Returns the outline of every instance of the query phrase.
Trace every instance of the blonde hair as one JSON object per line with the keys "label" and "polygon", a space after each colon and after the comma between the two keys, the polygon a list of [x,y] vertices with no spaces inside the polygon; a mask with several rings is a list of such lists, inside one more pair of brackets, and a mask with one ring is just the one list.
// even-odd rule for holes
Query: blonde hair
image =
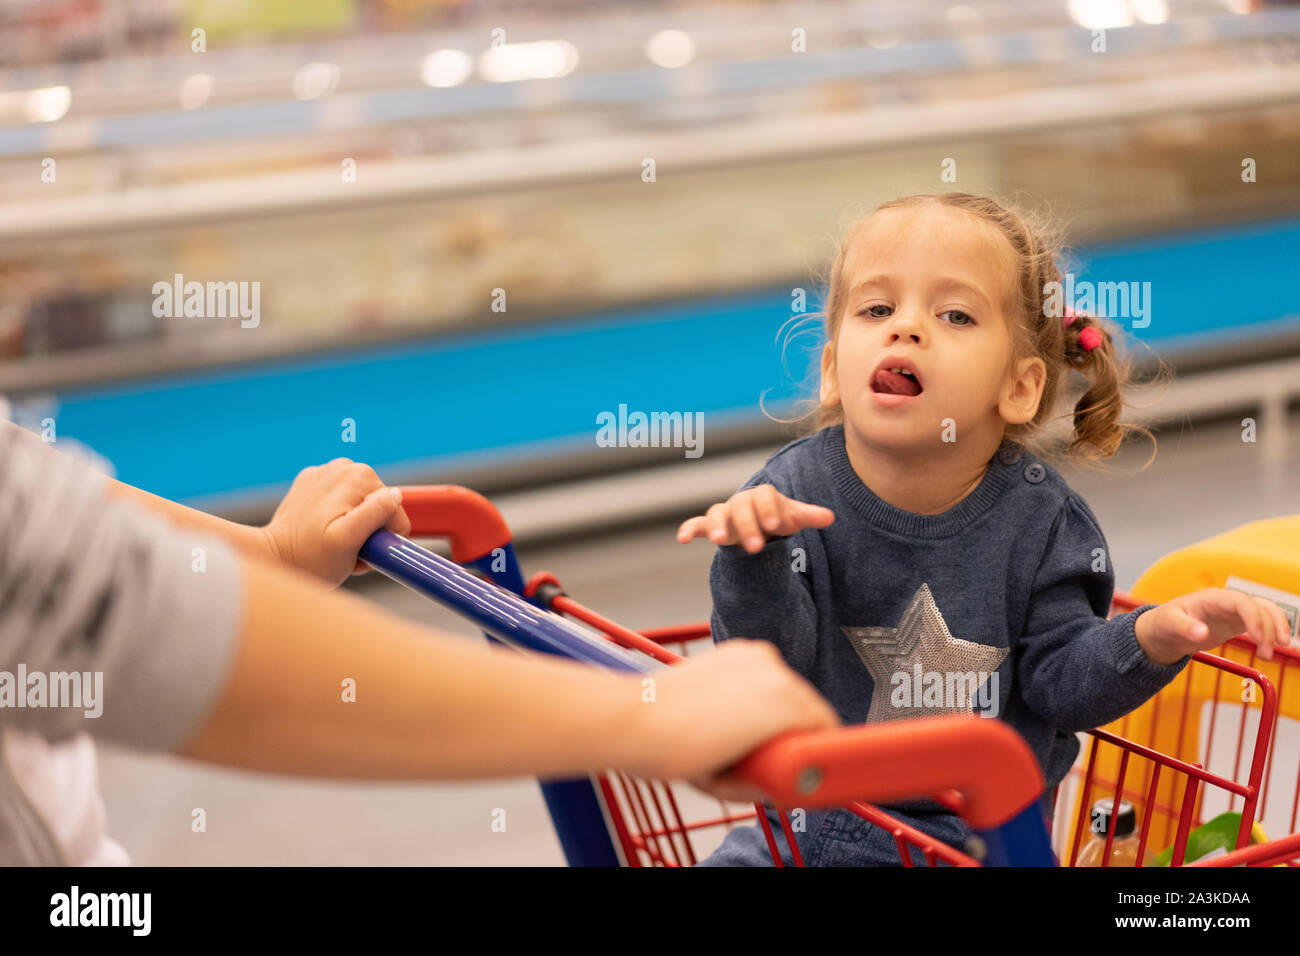
{"label": "blonde hair", "polygon": [[[917,194],[885,202],[852,224],[840,242],[828,279],[824,316],[826,340],[834,348],[848,290],[843,272],[853,236],[874,212],[917,207],[929,202],[961,210],[995,227],[1009,242],[1018,263],[1017,302],[1011,303],[1012,352],[1008,369],[1022,358],[1038,356],[1047,368],[1039,407],[1030,422],[1007,425],[1003,436],[1046,460],[1072,459],[1087,463],[1112,457],[1131,431],[1148,436],[1155,445],[1155,436],[1143,426],[1121,422],[1125,391],[1132,381],[1131,358],[1119,356],[1115,343],[1124,339],[1121,330],[1102,318],[1080,315],[1068,327],[1045,306],[1049,284],[1063,282],[1058,261],[1063,252],[1058,237],[1031,228],[1019,213],[987,197],[958,192]],[[1045,427],[1053,416],[1062,389],[1069,385],[1069,370],[1078,370],[1090,383],[1073,408],[1073,432],[1065,455],[1044,437]],[[815,430],[844,421],[842,406],[817,403],[812,412]],[[1097,328],[1101,343],[1088,351],[1078,340],[1083,328]],[[1157,381],[1171,377],[1167,366],[1157,358]]]}

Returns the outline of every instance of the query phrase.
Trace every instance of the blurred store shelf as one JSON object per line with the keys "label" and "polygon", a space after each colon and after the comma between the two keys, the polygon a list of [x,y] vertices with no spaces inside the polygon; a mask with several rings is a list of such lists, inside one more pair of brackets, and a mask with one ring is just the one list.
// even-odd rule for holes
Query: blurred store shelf
{"label": "blurred store shelf", "polygon": [[[1289,276],[1300,242],[1300,9],[1225,0],[719,3],[389,4],[367,0],[258,4],[256,14],[202,1],[0,3],[0,394],[111,454],[130,481],[219,509],[261,510],[302,462],[351,453],[406,479],[460,477],[500,490],[601,476],[611,515],[639,521],[660,505],[636,502],[612,474],[667,464],[624,454],[590,457],[592,416],[640,388],[640,405],[709,415],[711,455],[769,441],[756,398],[782,379],[787,322],[801,323],[808,343],[837,234],[855,214],[896,195],[953,188],[1002,196],[1063,227],[1082,275],[1151,282],[1160,302],[1155,322],[1134,336],[1180,371],[1168,414],[1212,416],[1251,401],[1275,418],[1293,396],[1276,392],[1267,364],[1300,354],[1300,330]],[[185,281],[257,285],[260,311],[252,324],[159,308],[156,286]],[[339,447],[337,421],[363,419],[369,445]],[[1207,308],[1207,285],[1238,290],[1231,309]],[[701,357],[726,351],[734,362],[718,370]],[[193,27],[206,29],[206,52],[190,49]]]}
{"label": "blurred store shelf", "polygon": [[[272,2],[254,16],[203,3],[36,5],[6,0],[0,14],[13,30],[31,17],[41,37],[122,34],[117,43],[83,43],[62,62],[0,70],[0,359],[23,360],[25,380],[54,386],[82,367],[89,380],[253,358],[401,335],[472,329],[502,320],[489,306],[497,290],[509,291],[512,321],[534,321],[664,297],[732,291],[784,277],[797,286],[829,259],[829,235],[843,222],[845,206],[936,187],[943,157],[961,160],[960,188],[1025,195],[1063,213],[1080,242],[1300,210],[1300,11],[1210,0],[1141,3],[776,3],[675,5],[470,3],[396,8],[380,3],[323,3],[311,19]],[[175,275],[261,283],[264,318],[254,336],[229,326],[153,316],[152,286]],[[205,22],[217,42],[200,55],[188,47],[190,25]],[[1243,156],[1262,170],[1247,189],[1240,179]],[[492,22],[508,24],[501,46],[493,46]],[[82,353],[89,361],[43,363],[45,358]],[[641,180],[646,157],[656,162],[654,182]]]}
{"label": "blurred store shelf", "polygon": [[443,156],[368,161],[356,182],[343,182],[338,167],[302,169],[166,186],[134,186],[89,196],[46,197],[0,209],[0,243],[17,243],[357,207],[565,184],[626,179],[644,156],[652,156],[663,169],[677,173],[712,167],[731,167],[813,154],[868,151],[901,145],[997,138],[1015,134],[1102,127],[1169,115],[1229,113],[1295,103],[1300,85],[1299,63],[1262,73],[1252,69],[1179,76],[1148,76],[1128,82],[1119,97],[1113,83],[1078,84],[1070,88],[1019,90],[978,99],[878,106],[868,110],[767,118],[721,131],[714,127],[606,136],[599,139],[496,148]]}

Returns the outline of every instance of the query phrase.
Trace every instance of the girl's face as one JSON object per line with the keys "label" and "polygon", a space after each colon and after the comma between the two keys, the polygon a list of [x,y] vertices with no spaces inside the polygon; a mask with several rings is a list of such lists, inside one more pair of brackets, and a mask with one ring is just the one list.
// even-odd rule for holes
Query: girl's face
{"label": "girl's face", "polygon": [[[901,452],[924,452],[952,440],[963,444],[973,439],[996,448],[1008,423],[1029,421],[1037,410],[1045,369],[1040,358],[1023,359],[1012,375],[1009,303],[1014,302],[1017,265],[1013,248],[996,228],[959,209],[928,202],[914,207],[882,210],[866,220],[851,239],[842,274],[847,292],[833,349],[828,343],[822,357],[821,402],[842,405],[846,424],[865,444]],[[911,378],[887,371],[900,365],[915,374]]]}

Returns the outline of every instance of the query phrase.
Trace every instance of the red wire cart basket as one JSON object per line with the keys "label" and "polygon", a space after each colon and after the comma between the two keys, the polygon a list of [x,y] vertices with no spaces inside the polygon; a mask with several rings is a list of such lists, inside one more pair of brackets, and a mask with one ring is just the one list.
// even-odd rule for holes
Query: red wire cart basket
{"label": "red wire cart basket", "polygon": [[[1169,848],[1171,865],[1183,865],[1191,831],[1223,811],[1241,813],[1233,851],[1191,865],[1296,865],[1300,858],[1297,812],[1300,807],[1300,746],[1288,747],[1289,766],[1276,746],[1280,729],[1300,742],[1300,723],[1279,715],[1279,688],[1300,682],[1300,653],[1278,648],[1274,662],[1256,662],[1253,643],[1238,636],[1214,654],[1197,653],[1182,674],[1145,705],[1115,725],[1088,732],[1080,761],[1054,795],[1056,857],[1069,866],[1077,862],[1090,806],[1098,797],[1132,802],[1140,820],[1139,857]],[[788,808],[836,805],[889,834],[903,864],[976,866],[989,862],[1025,862],[1000,844],[1014,840],[1036,843],[1020,822],[1038,814],[1043,778],[1024,740],[1002,721],[973,716],[919,718],[780,737],[738,764],[736,772],[769,795],[793,864],[803,865]],[[617,647],[670,666],[708,645],[709,626],[701,623],[634,632],[569,598],[555,577],[543,571],[525,583],[515,561],[507,525],[490,502],[473,492],[447,485],[402,489],[413,537],[450,537],[453,564],[385,530],[374,534],[360,555],[378,570],[430,595],[483,624],[491,637],[510,641],[516,630],[556,631],[562,642],[578,644],[576,657],[607,666],[625,666]],[[570,842],[581,842],[580,825],[564,807],[589,792],[622,864],[632,866],[689,866],[700,861],[731,827],[758,819],[775,866],[785,865],[765,806],[747,809],[705,797],[693,788],[610,770],[588,781],[542,784],[544,794],[571,862]],[[917,797],[926,797],[961,815],[978,835],[958,850],[898,819],[879,805]],[[529,603],[475,580],[457,565],[474,568]],[[1128,611],[1144,602],[1118,594],[1111,612]],[[1103,859],[1109,861],[1117,815],[1112,813]],[[522,639],[518,645],[558,653],[569,652]],[[1261,823],[1288,836],[1260,839]],[[1030,825],[1042,831],[1041,816]]]}
{"label": "red wire cart basket", "polygon": [[[1300,804],[1300,767],[1278,771],[1273,757],[1278,723],[1277,684],[1254,665],[1255,645],[1243,635],[1221,648],[1248,662],[1203,652],[1196,654],[1182,674],[1139,711],[1120,720],[1118,728],[1090,730],[1077,764],[1055,795],[1057,850],[1063,865],[1076,865],[1088,822],[1088,810],[1097,798],[1126,799],[1135,805],[1140,820],[1139,859],[1153,849],[1173,846],[1172,865],[1182,866],[1189,832],[1219,812],[1239,810],[1242,818],[1235,852],[1190,866],[1296,865],[1300,858],[1300,833],[1295,832]],[[775,866],[784,865],[765,813],[754,810],[735,811],[719,803],[714,814],[691,819],[680,810],[680,786],[608,770],[599,782],[629,866],[692,866],[701,855],[696,845],[701,835],[756,819],[764,829]],[[928,865],[979,866],[978,860],[904,823],[874,804],[854,801],[844,809],[892,834],[903,866],[914,866],[914,848]],[[1169,724],[1175,724],[1174,738],[1189,743],[1195,689],[1208,683],[1216,689],[1256,688],[1234,704],[1215,694],[1207,700],[1200,760],[1179,759],[1156,748]],[[709,626],[704,623],[642,631],[638,636],[686,654],[691,643],[710,639]],[[627,638],[622,629],[564,596],[555,607],[621,641]],[[1251,835],[1268,814],[1283,821],[1289,836],[1252,845]],[[1274,664],[1284,679],[1300,682],[1300,654],[1277,648]],[[795,865],[802,865],[786,811],[777,810]],[[1115,597],[1113,613],[1122,613],[1146,603],[1122,594]],[[1116,823],[1112,814],[1102,865],[1108,865]]]}

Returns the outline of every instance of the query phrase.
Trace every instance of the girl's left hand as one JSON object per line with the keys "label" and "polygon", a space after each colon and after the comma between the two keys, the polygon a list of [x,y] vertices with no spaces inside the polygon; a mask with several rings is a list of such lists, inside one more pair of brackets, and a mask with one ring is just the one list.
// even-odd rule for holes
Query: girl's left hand
{"label": "girl's left hand", "polygon": [[384,485],[371,467],[340,457],[324,465],[308,467],[299,473],[268,525],[261,529],[272,558],[336,585],[352,574],[365,572],[370,568],[357,557],[360,548],[373,532],[385,527],[398,534],[409,535],[411,524],[400,504],[400,489]]}
{"label": "girl's left hand", "polygon": [[1156,664],[1169,665],[1196,651],[1214,648],[1240,633],[1246,633],[1258,646],[1258,655],[1265,660],[1272,660],[1274,646],[1292,645],[1289,621],[1275,602],[1226,588],[1208,588],[1178,597],[1139,615],[1135,623],[1135,634],[1147,657]]}

